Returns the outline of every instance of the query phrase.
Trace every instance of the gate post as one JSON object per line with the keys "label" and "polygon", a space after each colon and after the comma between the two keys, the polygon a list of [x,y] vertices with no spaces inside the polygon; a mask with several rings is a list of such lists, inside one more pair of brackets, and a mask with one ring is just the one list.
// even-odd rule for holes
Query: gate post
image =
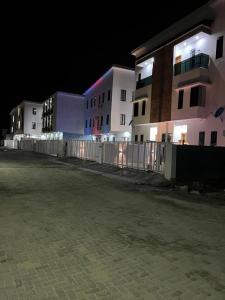
{"label": "gate post", "polygon": [[166,148],[165,163],[164,175],[166,179],[171,180],[176,178],[176,145],[175,145],[171,143],[167,142],[166,144]]}

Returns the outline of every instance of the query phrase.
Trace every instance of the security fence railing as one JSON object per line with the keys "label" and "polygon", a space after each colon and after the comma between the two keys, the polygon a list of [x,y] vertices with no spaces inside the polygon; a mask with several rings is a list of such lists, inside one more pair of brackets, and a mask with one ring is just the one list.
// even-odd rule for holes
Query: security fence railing
{"label": "security fence railing", "polygon": [[102,142],[75,140],[64,141],[60,140],[40,140],[22,139],[19,143],[19,148],[25,150],[48,154],[57,156],[74,157],[85,160],[95,161],[101,163],[113,165],[122,168],[130,168],[142,170],[148,170],[156,172],[163,173],[165,165],[165,143],[157,142],[146,142],[142,143],[128,142]]}

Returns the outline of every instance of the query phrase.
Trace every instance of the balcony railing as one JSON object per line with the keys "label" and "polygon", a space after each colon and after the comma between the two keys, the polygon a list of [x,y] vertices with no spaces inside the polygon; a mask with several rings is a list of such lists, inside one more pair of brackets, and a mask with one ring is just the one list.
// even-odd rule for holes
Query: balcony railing
{"label": "balcony railing", "polygon": [[199,54],[194,56],[181,62],[174,65],[174,74],[175,76],[189,71],[193,69],[200,68],[208,68],[209,62],[209,55],[202,53]]}
{"label": "balcony railing", "polygon": [[136,89],[142,88],[148,85],[152,84],[152,76],[148,76],[150,77],[147,77],[136,82]]}

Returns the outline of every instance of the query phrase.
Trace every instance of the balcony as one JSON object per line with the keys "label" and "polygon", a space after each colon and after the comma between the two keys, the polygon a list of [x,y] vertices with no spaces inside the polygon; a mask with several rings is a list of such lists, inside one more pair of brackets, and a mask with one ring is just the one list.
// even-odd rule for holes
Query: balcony
{"label": "balcony", "polygon": [[209,55],[202,53],[199,54],[194,56],[181,62],[174,65],[174,76],[185,73],[191,70],[198,68],[203,68],[208,69],[209,61]]}
{"label": "balcony", "polygon": [[148,85],[152,84],[152,76],[148,76],[150,77],[147,77],[143,79],[137,81],[136,84],[136,89],[142,88]]}

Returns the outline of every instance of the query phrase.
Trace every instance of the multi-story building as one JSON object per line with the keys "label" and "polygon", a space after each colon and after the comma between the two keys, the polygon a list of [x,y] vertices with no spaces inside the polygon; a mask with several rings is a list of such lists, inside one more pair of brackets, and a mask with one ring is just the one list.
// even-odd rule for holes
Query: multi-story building
{"label": "multi-story building", "polygon": [[84,112],[85,138],[100,141],[126,141],[131,139],[131,134],[132,106],[131,102],[133,93],[135,89],[135,75],[134,70],[124,67],[114,65],[87,90],[84,93],[86,101]]}
{"label": "multi-story building", "polygon": [[133,104],[133,139],[137,141],[144,141],[148,140],[159,141],[170,140],[175,143],[185,143],[195,145],[216,145],[225,146],[225,49],[224,45],[225,33],[225,0],[215,0],[208,3],[155,36],[132,52],[136,59],[136,89]]}
{"label": "multi-story building", "polygon": [[84,133],[84,123],[83,119],[84,111],[84,101],[85,97],[81,95],[68,93],[58,91],[44,101],[43,105],[42,126],[42,139],[63,139],[80,138]]}
{"label": "multi-story building", "polygon": [[10,111],[10,132],[13,136],[13,138],[19,140],[22,138],[40,138],[42,126],[41,127],[42,108],[42,104],[40,103],[28,101],[24,101]]}

